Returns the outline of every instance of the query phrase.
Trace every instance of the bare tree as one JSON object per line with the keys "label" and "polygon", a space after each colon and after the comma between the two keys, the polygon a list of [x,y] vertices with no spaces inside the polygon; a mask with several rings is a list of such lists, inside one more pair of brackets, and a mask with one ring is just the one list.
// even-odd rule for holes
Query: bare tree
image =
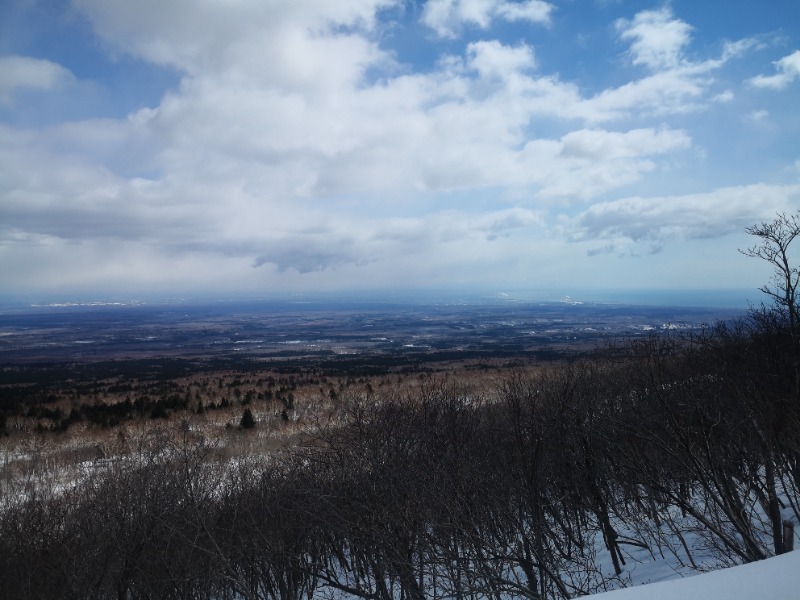
{"label": "bare tree", "polygon": [[794,371],[795,395],[795,402],[800,404],[800,332],[798,331],[800,320],[797,301],[797,290],[800,283],[800,271],[797,266],[793,266],[790,255],[790,245],[800,234],[800,211],[796,214],[779,213],[773,221],[760,223],[746,229],[746,233],[759,238],[759,242],[749,248],[739,251],[747,256],[762,259],[774,267],[772,284],[766,284],[759,289],[771,298],[777,308],[784,313],[788,321]]}

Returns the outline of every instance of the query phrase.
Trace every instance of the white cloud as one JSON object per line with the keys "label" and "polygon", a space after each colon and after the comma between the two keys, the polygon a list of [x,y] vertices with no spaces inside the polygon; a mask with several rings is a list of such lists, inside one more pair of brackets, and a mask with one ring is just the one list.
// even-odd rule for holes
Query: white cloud
{"label": "white cloud", "polygon": [[527,21],[548,26],[554,6],[542,0],[507,1],[501,0],[428,0],[423,11],[422,22],[433,30],[441,37],[454,38],[465,24],[488,30],[494,18],[498,18],[508,21]]}
{"label": "white cloud", "polygon": [[[244,0],[234,3],[222,3],[211,0],[174,0],[167,2],[148,0],[132,3],[121,0],[75,0],[76,4],[92,22],[96,31],[109,45],[156,64],[173,68],[193,76],[214,76],[227,78],[228,82],[249,85],[267,83],[319,90],[332,82],[357,79],[372,62],[383,57],[375,46],[357,33],[371,30],[375,26],[377,11],[398,4],[398,0],[295,0],[291,2],[263,2],[259,0]],[[356,61],[335,61],[338,52],[348,56],[358,53]]]}
{"label": "white cloud", "polygon": [[[587,200],[638,180],[646,173],[657,169],[652,157],[690,148],[691,138],[683,131],[663,129],[639,129],[622,133],[593,129],[570,132],[556,144],[545,145],[534,142],[528,144],[525,150],[530,152],[529,165],[539,165],[545,175],[540,180],[542,187],[540,196],[563,202]],[[554,157],[550,152],[558,152]]]}
{"label": "white cloud", "polygon": [[12,56],[0,56],[0,104],[12,104],[13,94],[19,90],[26,90],[51,91],[73,81],[74,77],[70,71],[62,66],[48,60],[34,58],[23,56],[10,55]]}
{"label": "white cloud", "polygon": [[[536,59],[532,47],[485,40],[468,45],[463,57],[454,57],[430,74],[396,74],[388,58],[363,31],[311,30],[294,10],[282,5],[271,13],[259,3],[237,5],[241,33],[233,34],[234,21],[208,2],[169,29],[170,5],[152,4],[152,13],[131,10],[130,5],[83,1],[101,35],[140,55],[186,70],[180,87],[166,94],[157,107],[140,110],[125,121],[88,121],[25,134],[6,128],[0,142],[15,176],[5,181],[0,236],[7,240],[36,232],[54,239],[97,243],[114,238],[125,244],[138,241],[167,255],[213,254],[275,267],[279,272],[315,273],[366,265],[409,251],[369,215],[382,210],[373,193],[394,203],[409,195],[491,189],[553,206],[584,200],[631,183],[657,168],[656,157],[687,149],[692,142],[686,132],[665,127],[612,130],[582,128],[549,137],[533,137],[526,130],[538,115],[592,118],[598,99],[584,100],[573,86],[533,74]],[[413,223],[428,248],[455,239],[497,240],[541,222],[541,215],[519,207],[475,217],[421,209],[428,216]],[[309,23],[370,24],[370,12],[322,10],[325,20],[315,13]],[[387,76],[368,83],[363,75],[367,68],[388,66]],[[332,221],[327,203],[340,207],[341,215]],[[351,3],[375,11],[383,3]],[[622,114],[625,102],[604,110]],[[407,222],[397,235],[409,234]],[[274,23],[288,18],[285,28]],[[129,171],[151,175],[131,177]]]}
{"label": "white cloud", "polygon": [[777,212],[789,212],[800,204],[800,185],[779,185],[756,184],[754,185],[721,188],[711,192],[667,197],[634,197],[596,204],[590,207],[574,219],[572,236],[574,241],[597,240],[625,240],[645,244],[656,245],[683,240],[704,239],[718,237],[741,231],[755,221],[769,221]]}
{"label": "white cloud", "polygon": [[[217,2],[78,0],[101,38],[114,49],[175,69],[183,79],[155,104],[121,119],[96,119],[36,129],[0,127],[0,251],[0,265],[10,265],[31,248],[30,261],[39,268],[50,258],[66,272],[55,279],[67,281],[71,256],[77,280],[124,280],[104,259],[132,272],[132,281],[147,281],[147,264],[159,286],[171,276],[187,286],[216,278],[215,270],[254,287],[278,280],[282,285],[348,285],[355,281],[388,282],[407,274],[435,283],[459,265],[475,265],[476,278],[525,269],[525,253],[535,246],[553,254],[564,232],[551,226],[568,207],[578,205],[584,212],[573,224],[572,237],[616,254],[632,239],[644,240],[652,250],[674,233],[676,237],[697,235],[679,218],[696,212],[690,199],[637,199],[585,206],[612,193],[643,193],[647,176],[663,173],[696,145],[691,118],[671,119],[733,98],[733,92],[714,83],[724,62],[745,51],[745,44],[726,49],[719,58],[696,62],[685,58],[689,28],[665,9],[641,13],[617,26],[634,62],[652,69],[645,76],[587,95],[579,83],[541,70],[534,47],[514,39],[443,44],[452,52],[418,73],[381,46],[380,10],[395,4],[387,0],[318,0]],[[553,9],[547,2],[429,1],[423,14],[449,33],[465,25],[488,28],[494,19],[525,19],[545,25]],[[726,228],[755,214],[740,203],[742,219],[731,221],[727,206],[711,200]],[[711,231],[711,214],[701,213],[701,222]],[[174,264],[194,271],[176,275]],[[40,89],[59,81],[44,77]]]}
{"label": "white cloud", "polygon": [[[316,93],[286,80],[241,82],[213,73],[185,79],[180,90],[166,96],[157,110],[143,110],[130,121],[152,138],[152,146],[162,149],[154,156],[166,172],[192,174],[192,180],[229,176],[247,180],[249,189],[264,189],[269,197],[291,196],[316,197],[332,194],[408,189],[421,190],[447,190],[496,185],[540,186],[550,198],[582,190],[581,195],[627,183],[653,168],[653,163],[638,159],[666,152],[664,145],[638,145],[628,157],[599,157],[592,166],[563,156],[558,138],[530,140],[524,130],[537,115],[579,117],[590,119],[600,113],[618,116],[634,105],[634,99],[601,107],[602,99],[583,100],[571,86],[529,73],[536,61],[532,49],[525,45],[507,46],[495,41],[470,43],[464,59],[449,62],[442,70],[428,75],[401,75],[368,85],[356,77],[332,77],[324,86],[325,93]],[[307,53],[320,56],[320,62],[336,61],[324,69],[328,72],[351,72],[351,65],[370,61],[372,47],[336,37],[335,42],[353,50],[328,49],[329,39],[317,36],[302,40]],[[650,142],[670,140],[668,152],[686,148],[689,140],[685,133],[661,133]],[[613,160],[612,172],[602,175]],[[567,176],[572,183],[565,187],[562,182]]]}
{"label": "white cloud", "polygon": [[698,110],[697,100],[703,99],[709,83],[702,78],[689,74],[672,71],[667,71],[627,83],[619,87],[605,90],[586,102],[584,107],[588,118],[599,121],[615,119],[623,119],[630,116],[632,112],[639,112],[657,114],[681,113]]}
{"label": "white cloud", "polygon": [[800,76],[800,49],[789,55],[782,58],[774,63],[777,73],[773,75],[760,75],[748,80],[750,84],[756,87],[778,90],[784,89],[796,79]]}
{"label": "white cloud", "polygon": [[515,47],[506,46],[495,40],[470,43],[467,48],[468,67],[477,70],[481,77],[493,77],[504,78],[513,73],[527,70],[534,67],[535,63],[533,50],[529,46],[523,45]]}
{"label": "white cloud", "polygon": [[712,102],[723,103],[727,103],[731,102],[734,98],[734,94],[732,90],[725,90],[712,98]]}
{"label": "white cloud", "polygon": [[658,154],[688,148],[691,144],[690,137],[683,131],[668,130],[642,129],[633,130],[623,133],[595,130],[572,131],[561,139],[563,144],[561,152],[562,156],[572,156],[589,159],[595,161],[612,160]]}
{"label": "white cloud", "polygon": [[691,26],[679,19],[675,19],[670,8],[665,7],[660,9],[643,11],[639,13],[631,20],[621,19],[616,22],[616,27],[622,40],[631,42],[629,53],[634,64],[643,65],[653,70],[678,67],[683,59],[683,50],[689,43],[691,39]]}
{"label": "white cloud", "polygon": [[735,41],[726,41],[723,45],[723,52],[722,57],[723,61],[743,56],[750,50],[754,48],[764,48],[763,44],[756,39],[757,38],[750,38],[745,38]]}
{"label": "white cloud", "polygon": [[571,114],[595,123],[626,119],[635,115],[658,116],[692,113],[705,109],[713,102],[728,102],[734,97],[731,90],[710,94],[716,82],[715,74],[730,61],[741,56],[756,44],[751,38],[725,43],[721,55],[717,58],[695,61],[685,57],[685,50],[691,42],[691,26],[674,17],[669,7],[644,11],[636,14],[632,20],[620,19],[615,22],[620,40],[631,43],[628,52],[633,64],[646,66],[652,73],[642,78],[632,80],[617,87],[605,89],[592,97],[563,104],[565,114]]}
{"label": "white cloud", "polygon": [[[287,184],[280,192],[314,195],[355,188],[364,191],[406,184],[421,189],[451,188],[450,181],[462,180],[465,185],[493,185],[511,175],[511,182],[524,183],[532,178],[513,174],[515,164],[524,169],[525,128],[536,118],[578,119],[590,123],[617,121],[639,113],[661,115],[699,109],[707,99],[709,64],[686,64],[584,99],[575,85],[530,72],[536,64],[533,49],[525,44],[506,45],[494,40],[469,44],[464,58],[455,57],[438,71],[425,75],[391,75],[373,84],[363,78],[370,67],[392,73],[391,59],[359,32],[314,31],[300,25],[303,11],[272,7],[273,15],[260,3],[236,5],[239,14],[249,6],[248,20],[239,36],[228,31],[232,17],[212,12],[217,4],[203,4],[198,15],[190,11],[189,24],[177,23],[173,33],[161,2],[153,6],[154,14],[127,19],[131,6],[83,0],[105,39],[122,39],[125,45],[147,55],[154,39],[165,56],[207,57],[172,61],[197,74],[185,77],[180,89],[167,95],[156,110],[146,109],[133,118],[161,150],[157,157],[165,171],[195,169],[201,172],[248,169],[244,177],[268,180],[274,175]],[[351,2],[364,10],[337,13],[332,9],[318,8],[328,23],[371,23],[368,7],[375,11],[383,2]],[[309,0],[299,4],[315,16],[308,22],[321,23]],[[464,6],[479,14],[482,4]],[[229,47],[217,52],[219,46],[234,38]],[[275,24],[288,19],[284,28]]]}
{"label": "white cloud", "polygon": [[550,23],[551,14],[554,9],[553,4],[539,0],[527,0],[520,2],[500,2],[497,6],[496,11],[499,16],[508,21],[528,21],[533,23],[548,24]]}

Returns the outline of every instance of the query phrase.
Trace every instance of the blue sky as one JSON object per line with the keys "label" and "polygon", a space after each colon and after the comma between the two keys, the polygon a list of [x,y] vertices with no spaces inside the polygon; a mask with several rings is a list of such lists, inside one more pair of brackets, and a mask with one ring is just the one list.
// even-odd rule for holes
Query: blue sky
{"label": "blue sky", "polygon": [[668,2],[501,0],[230,0],[140,0],[8,0],[0,6],[0,279],[10,295],[272,294],[320,291],[426,289],[501,292],[513,290],[756,289],[770,278],[770,268],[736,252],[750,243],[743,228],[800,206],[800,9],[794,1]]}

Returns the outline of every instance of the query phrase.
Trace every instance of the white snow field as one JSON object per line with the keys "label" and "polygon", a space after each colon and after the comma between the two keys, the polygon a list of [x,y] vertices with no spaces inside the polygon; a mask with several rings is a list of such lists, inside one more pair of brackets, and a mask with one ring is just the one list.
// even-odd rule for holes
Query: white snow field
{"label": "white snow field", "polygon": [[590,596],[591,600],[796,600],[800,600],[800,551],[796,550],[779,556],[756,562],[692,576],[622,589]]}

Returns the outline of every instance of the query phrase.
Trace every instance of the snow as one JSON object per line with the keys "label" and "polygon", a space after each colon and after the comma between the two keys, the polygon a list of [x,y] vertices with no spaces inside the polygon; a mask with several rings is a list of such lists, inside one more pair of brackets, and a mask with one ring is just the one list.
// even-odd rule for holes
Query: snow
{"label": "snow", "polygon": [[702,574],[603,593],[591,596],[591,600],[751,600],[755,599],[776,600],[800,600],[800,551],[794,551],[786,554],[761,561]]}

